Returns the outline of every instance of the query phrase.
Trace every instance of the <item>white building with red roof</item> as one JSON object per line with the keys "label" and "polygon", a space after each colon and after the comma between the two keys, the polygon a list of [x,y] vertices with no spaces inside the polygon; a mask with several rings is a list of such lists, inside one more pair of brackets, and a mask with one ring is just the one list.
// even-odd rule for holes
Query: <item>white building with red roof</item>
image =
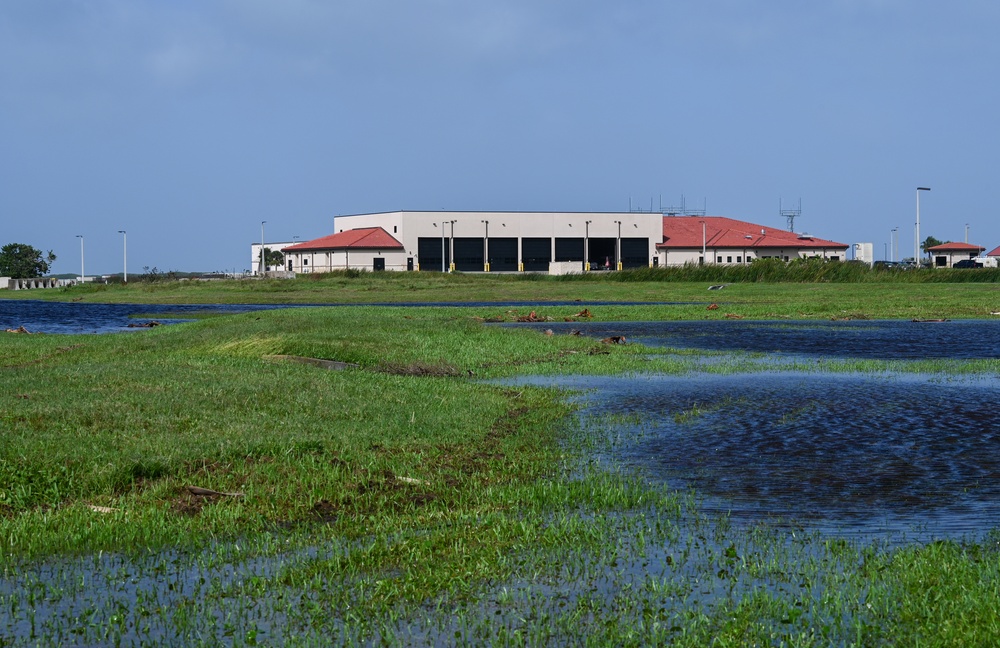
{"label": "white building with red roof", "polygon": [[663,241],[656,246],[662,256],[662,265],[705,264],[747,264],[756,259],[776,258],[786,261],[794,259],[816,257],[829,260],[845,260],[848,245],[820,238],[724,217],[712,216],[664,216],[662,220]]}
{"label": "white building with red roof", "polygon": [[830,260],[844,260],[849,245],[729,218],[709,216],[667,216],[654,212],[485,212],[399,211],[336,217],[336,234],[282,248],[288,269],[299,273],[322,272],[341,269],[495,272],[574,272],[690,264],[746,264],[761,258],[793,259],[815,257]]}
{"label": "white building with red roof", "polygon": [[960,242],[950,242],[939,245],[926,248],[926,252],[931,254],[933,267],[953,267],[956,262],[975,258],[986,249],[981,246]]}
{"label": "white building with red roof", "polygon": [[414,270],[412,264],[407,268],[403,259],[404,245],[381,227],[364,227],[340,232],[313,240],[282,248],[288,270],[301,273],[327,272],[339,269],[358,268],[376,270]]}

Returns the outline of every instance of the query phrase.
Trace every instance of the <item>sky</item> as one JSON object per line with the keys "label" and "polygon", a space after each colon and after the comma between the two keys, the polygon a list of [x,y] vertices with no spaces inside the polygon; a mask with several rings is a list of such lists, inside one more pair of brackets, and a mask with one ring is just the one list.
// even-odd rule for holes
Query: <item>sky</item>
{"label": "sky", "polygon": [[778,208],[802,208],[794,229],[844,243],[873,242],[876,258],[885,258],[894,227],[898,229],[899,257],[913,253],[917,186],[932,188],[920,196],[921,237],[970,242],[991,249],[1000,245],[1000,222],[993,202],[1000,150],[1000,4],[994,0],[757,0],[159,0],[0,0],[0,245],[16,241],[55,252],[54,274],[79,271],[82,235],[87,275],[122,271],[126,230],[129,273],[153,267],[163,271],[241,271],[250,268],[250,244],[260,240],[262,220],[267,241],[307,240],[330,234],[336,215],[400,210],[616,211],[686,207],[774,227],[786,227]]}

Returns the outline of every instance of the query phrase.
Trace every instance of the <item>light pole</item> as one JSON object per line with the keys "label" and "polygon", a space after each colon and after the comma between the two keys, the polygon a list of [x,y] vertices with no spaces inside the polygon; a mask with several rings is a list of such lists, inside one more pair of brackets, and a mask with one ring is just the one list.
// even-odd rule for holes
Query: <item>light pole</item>
{"label": "light pole", "polygon": [[490,268],[488,252],[488,234],[489,220],[482,220],[481,222],[485,224],[484,252],[484,272],[489,272]]}
{"label": "light pole", "polygon": [[965,225],[965,243],[968,244],[968,242],[969,224],[967,222]]}
{"label": "light pole", "polygon": [[447,222],[443,221],[440,223],[441,231],[441,251],[442,255],[441,264],[441,272],[445,274],[446,268],[446,256],[445,249],[446,251],[445,231],[444,226]]}
{"label": "light pole", "polygon": [[921,260],[919,247],[920,243],[920,191],[930,191],[931,189],[927,187],[917,187],[916,192],[916,213],[915,236],[915,247],[914,258],[918,268],[920,267]]}
{"label": "light pole", "polygon": [[896,228],[892,228],[890,235],[890,244],[891,260],[896,262],[898,253],[898,227],[894,227]]}
{"label": "light pole", "polygon": [[451,236],[449,240],[450,261],[449,266],[450,271],[455,269],[454,246],[454,226],[457,221],[455,220],[450,220],[451,230]]}
{"label": "light pole", "polygon": [[590,272],[589,255],[589,226],[592,222],[590,219],[585,222],[585,235],[584,258],[584,268],[585,272]]}
{"label": "light pole", "polygon": [[622,268],[621,255],[620,247],[621,231],[621,227],[622,223],[619,219],[614,221],[618,226],[618,233],[616,241],[616,267],[619,272]]}
{"label": "light pole", "polygon": [[267,221],[261,221],[261,238],[260,273],[263,277],[266,271],[266,266],[265,264],[266,260],[265,243],[264,226]]}
{"label": "light pole", "polygon": [[125,230],[118,230],[119,233],[123,234],[123,283],[127,283],[127,235]]}
{"label": "light pole", "polygon": [[81,244],[81,273],[80,282],[83,283],[85,278],[84,263],[84,239],[83,235],[76,235],[77,238],[80,238]]}
{"label": "light pole", "polygon": [[702,260],[702,264],[705,264],[707,261],[707,255],[706,246],[707,242],[706,229],[706,223],[703,219],[701,221],[703,232],[703,239]]}

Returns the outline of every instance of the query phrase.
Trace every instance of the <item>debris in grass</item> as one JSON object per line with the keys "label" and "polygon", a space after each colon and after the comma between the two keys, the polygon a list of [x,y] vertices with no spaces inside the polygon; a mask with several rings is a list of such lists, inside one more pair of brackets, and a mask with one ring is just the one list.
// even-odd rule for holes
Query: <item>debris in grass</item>
{"label": "debris in grass", "polygon": [[734,313],[728,313],[724,316],[729,319],[743,319],[743,317],[745,316]]}
{"label": "debris in grass", "polygon": [[578,329],[574,329],[570,331],[569,335],[576,336],[580,336],[582,335],[582,331]]}
{"label": "debris in grass", "polygon": [[88,504],[87,507],[92,511],[104,514],[112,513],[120,511],[120,509],[116,508]]}
{"label": "debris in grass", "polygon": [[713,303],[707,307],[707,310],[716,310],[720,307],[717,304]]}
{"label": "debris in grass", "polygon": [[415,362],[410,364],[402,364],[383,362],[375,367],[376,371],[393,375],[450,377],[461,376],[463,373],[460,369],[442,360],[436,363]]}
{"label": "debris in grass", "polygon": [[408,484],[417,485],[426,485],[429,483],[426,481],[414,478],[408,477],[395,476],[396,481]]}
{"label": "debris in grass", "polygon": [[547,336],[552,336],[554,335],[554,331],[551,329],[546,329],[543,333]]}
{"label": "debris in grass", "polygon": [[325,499],[321,499],[312,506],[310,511],[313,518],[317,521],[325,523],[334,523],[339,519],[338,508],[335,504]]}
{"label": "debris in grass", "polygon": [[541,316],[536,313],[533,309],[528,315],[524,316],[519,316],[514,312],[515,317],[518,322],[526,322],[528,323],[533,322],[554,321],[553,317],[547,316]]}
{"label": "debris in grass", "polygon": [[243,493],[237,492],[232,493],[216,491],[214,490],[190,485],[186,487],[192,495],[206,497],[226,497],[241,498],[246,496]]}
{"label": "debris in grass", "polygon": [[151,328],[163,325],[161,322],[153,320],[148,322],[140,323],[129,323],[126,327],[135,328]]}
{"label": "debris in grass", "polygon": [[591,318],[594,316],[590,313],[589,309],[585,308],[585,309],[581,311],[574,315],[574,317],[578,317]]}
{"label": "debris in grass", "polygon": [[7,333],[30,334],[32,333],[29,331],[22,325],[15,329],[10,328],[6,329]]}
{"label": "debris in grass", "polygon": [[264,359],[273,360],[279,360],[309,365],[330,370],[342,370],[352,368],[358,368],[359,364],[346,362],[316,358],[287,355],[268,355]]}
{"label": "debris in grass", "polygon": [[626,340],[625,336],[610,336],[601,340],[601,342],[605,344],[626,344]]}
{"label": "debris in grass", "polygon": [[708,290],[720,290],[726,287],[726,284],[722,284],[720,285],[715,285],[709,286]]}

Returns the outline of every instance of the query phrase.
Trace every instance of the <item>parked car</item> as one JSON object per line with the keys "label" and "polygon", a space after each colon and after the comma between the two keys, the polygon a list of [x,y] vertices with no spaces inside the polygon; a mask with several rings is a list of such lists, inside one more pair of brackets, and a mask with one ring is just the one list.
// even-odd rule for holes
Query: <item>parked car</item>
{"label": "parked car", "polygon": [[957,269],[964,268],[979,268],[983,267],[981,263],[978,262],[973,259],[964,259],[954,263],[952,267]]}

